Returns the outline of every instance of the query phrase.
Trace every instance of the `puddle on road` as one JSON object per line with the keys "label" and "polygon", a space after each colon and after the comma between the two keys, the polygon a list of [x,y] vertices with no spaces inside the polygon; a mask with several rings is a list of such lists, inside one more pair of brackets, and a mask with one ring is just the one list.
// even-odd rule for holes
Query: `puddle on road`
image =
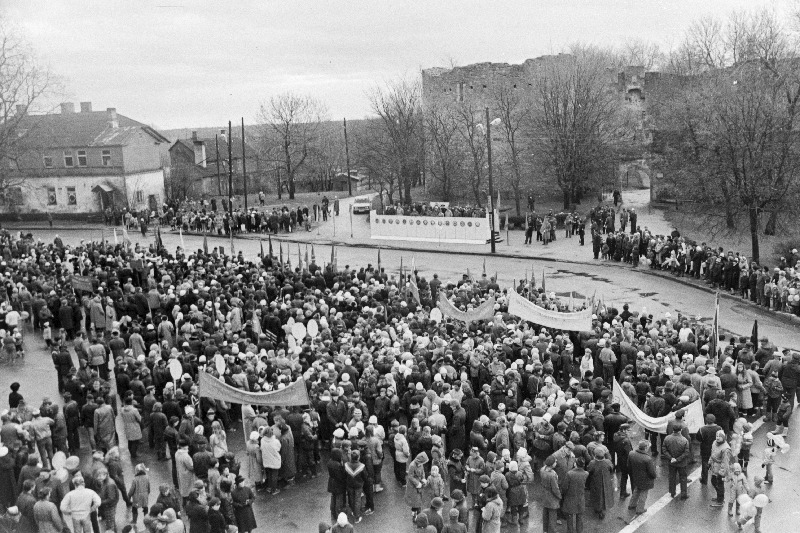
{"label": "puddle on road", "polygon": [[563,298],[567,298],[572,297],[576,300],[584,300],[589,297],[579,292],[571,291],[573,292],[555,292],[556,296]]}
{"label": "puddle on road", "polygon": [[585,277],[603,283],[612,283],[609,279],[585,272],[573,271],[558,269],[556,272],[567,275],[579,277]]}

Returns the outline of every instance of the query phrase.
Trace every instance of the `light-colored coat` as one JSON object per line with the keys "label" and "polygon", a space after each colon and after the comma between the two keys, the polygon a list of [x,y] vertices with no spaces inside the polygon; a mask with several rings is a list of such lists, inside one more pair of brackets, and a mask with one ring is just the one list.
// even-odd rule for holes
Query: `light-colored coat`
{"label": "light-colored coat", "polygon": [[128,495],[132,502],[134,507],[142,507],[146,508],[149,506],[150,484],[148,476],[145,474],[136,474],[133,479]]}
{"label": "light-colored coat", "polygon": [[501,523],[503,512],[503,503],[499,496],[486,504],[482,511],[482,533],[500,533],[501,529]]}
{"label": "light-colored coat", "polygon": [[175,460],[177,472],[179,492],[183,498],[188,496],[192,489],[194,480],[193,461],[188,451],[179,449],[175,454]]}
{"label": "light-colored coat", "polygon": [[121,411],[121,416],[124,426],[126,437],[129,441],[137,441],[142,439],[141,422],[141,415],[135,407],[131,405],[124,405]]}

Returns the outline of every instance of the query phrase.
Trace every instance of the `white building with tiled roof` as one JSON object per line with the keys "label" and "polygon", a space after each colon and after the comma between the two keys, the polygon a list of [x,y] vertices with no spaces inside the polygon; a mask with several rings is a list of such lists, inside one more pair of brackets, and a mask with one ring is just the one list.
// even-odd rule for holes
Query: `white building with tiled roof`
{"label": "white building with tiled roof", "polygon": [[165,198],[163,169],[169,144],[166,138],[149,126],[117,113],[115,108],[109,108],[104,111],[93,111],[90,102],[82,102],[77,113],[72,102],[61,104],[61,113],[25,116],[19,123],[15,132],[22,138],[12,175],[16,176],[20,186],[8,190],[0,205],[0,212],[71,214],[97,213],[109,208],[122,208],[158,210]]}

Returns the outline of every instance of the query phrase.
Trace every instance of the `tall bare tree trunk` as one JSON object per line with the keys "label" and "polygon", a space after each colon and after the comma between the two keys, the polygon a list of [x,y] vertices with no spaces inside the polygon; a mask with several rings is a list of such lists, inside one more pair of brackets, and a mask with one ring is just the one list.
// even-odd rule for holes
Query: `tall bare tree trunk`
{"label": "tall bare tree trunk", "polygon": [[751,238],[752,254],[752,261],[760,264],[759,235],[758,237],[759,221],[758,211],[756,207],[752,206],[749,209],[749,222]]}

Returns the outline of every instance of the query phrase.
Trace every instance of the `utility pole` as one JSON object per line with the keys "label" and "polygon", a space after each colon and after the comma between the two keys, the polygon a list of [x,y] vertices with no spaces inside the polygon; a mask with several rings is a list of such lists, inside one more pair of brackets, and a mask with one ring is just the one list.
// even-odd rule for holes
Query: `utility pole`
{"label": "utility pole", "polygon": [[348,142],[347,129],[347,125],[346,118],[344,118],[344,134],[346,157],[346,166],[347,174],[348,192],[349,196],[352,196],[352,186],[350,176],[349,150]]}
{"label": "utility pole", "polygon": [[218,134],[215,134],[216,159],[217,174],[218,193],[221,197],[222,194],[221,184],[220,165],[220,158],[218,140]]}
{"label": "utility pole", "polygon": [[243,183],[244,201],[245,211],[248,207],[248,196],[247,181],[246,164],[245,141],[245,135],[244,120],[242,116],[241,123],[242,145],[242,161]]}
{"label": "utility pole", "polygon": [[[229,214],[231,221],[231,225],[233,224],[233,207],[232,203],[233,193],[233,179],[232,156],[232,145],[231,141],[232,137],[232,125],[230,120],[229,122],[229,129],[227,142],[228,146],[228,161],[229,167],[228,190],[228,194]],[[231,226],[231,233],[233,231]]]}
{"label": "utility pole", "polygon": [[491,131],[491,127],[489,113],[489,107],[487,106],[485,110],[486,126],[487,157],[488,169],[489,204],[490,208],[490,222],[491,238],[490,242],[491,246],[490,250],[492,254],[496,253],[495,233],[494,214],[493,174],[492,170]]}

